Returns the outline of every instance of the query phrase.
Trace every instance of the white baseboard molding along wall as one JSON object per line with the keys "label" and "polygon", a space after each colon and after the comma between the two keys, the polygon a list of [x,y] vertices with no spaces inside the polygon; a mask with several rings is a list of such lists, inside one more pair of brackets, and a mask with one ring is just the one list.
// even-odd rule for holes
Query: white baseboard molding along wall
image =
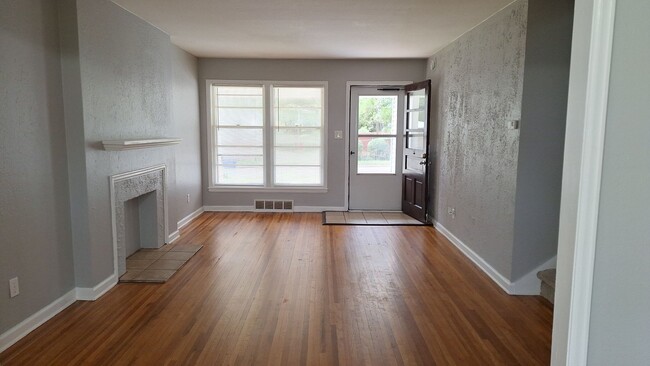
{"label": "white baseboard molding along wall", "polygon": [[254,206],[204,206],[204,211],[209,212],[289,212],[306,213],[313,212],[336,211],[345,211],[345,207],[331,206],[294,206],[293,210],[255,210]]}
{"label": "white baseboard molding along wall", "polygon": [[92,288],[84,288],[76,287],[76,299],[84,301],[94,301],[96,300],[115,286],[118,282],[118,277],[114,275],[111,275],[99,284]]}
{"label": "white baseboard molding along wall", "polygon": [[[118,282],[118,278],[113,274],[97,285],[91,288],[76,287],[15,326],[4,333],[0,335],[0,352],[4,351],[44,323],[78,300],[81,301],[95,301],[115,286]],[[204,212],[204,208],[201,207],[178,222],[178,228],[180,229],[188,224]],[[168,243],[171,243],[179,238],[179,231],[169,234]]]}
{"label": "white baseboard molding along wall", "polygon": [[41,325],[53,317],[72,304],[77,300],[76,295],[77,288],[73,288],[73,289],[40,310],[20,323],[10,329],[1,335],[0,336],[0,353],[7,349]]}
{"label": "white baseboard molding along wall", "polygon": [[98,299],[117,284],[117,279],[113,274],[93,288],[86,288],[76,287],[71,290],[12,328],[0,335],[0,352],[2,352],[10,347],[21,339],[71,305],[76,301],[94,301]]}
{"label": "white baseboard molding along wall", "polygon": [[180,236],[179,230],[177,230],[172,233],[170,233],[166,242],[166,244],[171,244],[177,240]]}
{"label": "white baseboard molding along wall", "polygon": [[467,257],[473,262],[497,284],[507,293],[511,295],[539,295],[541,282],[537,277],[537,272],[549,268],[555,268],[556,256],[550,259],[516,281],[512,282],[502,275],[480,256],[442,225],[438,222],[434,222],[434,227],[449,240],[453,244]]}
{"label": "white baseboard molding along wall", "polygon": [[179,221],[178,220],[177,226],[178,224],[178,230],[182,229],[184,227],[199,216],[204,212],[204,207],[200,207],[200,208],[193,212],[188,215]]}

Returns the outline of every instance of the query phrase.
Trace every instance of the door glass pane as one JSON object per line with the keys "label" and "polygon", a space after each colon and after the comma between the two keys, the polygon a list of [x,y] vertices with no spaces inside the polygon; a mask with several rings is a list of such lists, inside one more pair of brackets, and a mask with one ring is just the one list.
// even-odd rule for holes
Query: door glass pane
{"label": "door glass pane", "polygon": [[413,156],[408,156],[406,157],[405,166],[405,170],[424,171],[425,166],[420,162],[424,161],[422,158]]}
{"label": "door glass pane", "polygon": [[424,89],[421,89],[410,92],[409,93],[409,104],[407,108],[409,109],[413,109],[422,108],[426,107],[426,94]]}
{"label": "door glass pane", "polygon": [[407,112],[407,128],[409,129],[413,129],[424,128],[426,123],[426,111],[417,111],[413,112]]}
{"label": "door glass pane", "polygon": [[396,137],[377,137],[363,136],[358,138],[357,174],[395,174],[396,160]]}
{"label": "door glass pane", "polygon": [[358,135],[369,134],[386,134],[395,135],[397,130],[397,108],[398,96],[359,96],[358,121]]}
{"label": "door glass pane", "polygon": [[424,133],[422,132],[407,132],[406,137],[406,147],[410,149],[422,150],[424,147]]}

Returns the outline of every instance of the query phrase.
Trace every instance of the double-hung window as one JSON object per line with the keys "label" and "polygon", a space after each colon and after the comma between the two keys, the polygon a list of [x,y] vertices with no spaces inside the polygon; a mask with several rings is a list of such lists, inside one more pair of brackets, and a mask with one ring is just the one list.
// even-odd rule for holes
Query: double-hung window
{"label": "double-hung window", "polygon": [[209,165],[211,190],[276,190],[325,189],[325,155],[327,82],[254,82],[208,81]]}

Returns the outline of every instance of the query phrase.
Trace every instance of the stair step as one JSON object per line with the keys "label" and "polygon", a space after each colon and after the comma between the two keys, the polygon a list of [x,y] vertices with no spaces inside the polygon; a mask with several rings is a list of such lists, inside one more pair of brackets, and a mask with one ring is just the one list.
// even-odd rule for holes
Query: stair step
{"label": "stair step", "polygon": [[548,270],[541,271],[537,273],[537,276],[541,281],[540,295],[547,299],[552,303],[554,303],[554,297],[556,274],[556,269],[546,269]]}
{"label": "stair step", "polygon": [[544,283],[548,285],[553,288],[555,288],[556,273],[556,269],[546,269],[548,270],[541,271],[537,273],[537,277]]}

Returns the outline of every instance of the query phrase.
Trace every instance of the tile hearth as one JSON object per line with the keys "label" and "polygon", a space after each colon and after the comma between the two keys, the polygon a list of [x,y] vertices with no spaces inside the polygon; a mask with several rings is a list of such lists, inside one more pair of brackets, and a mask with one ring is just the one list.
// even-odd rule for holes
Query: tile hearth
{"label": "tile hearth", "polygon": [[119,282],[124,283],[132,283],[136,282],[149,283],[164,283],[204,246],[200,245],[175,245],[165,245],[158,249],[141,249],[127,258],[126,263],[126,271],[120,278]]}

